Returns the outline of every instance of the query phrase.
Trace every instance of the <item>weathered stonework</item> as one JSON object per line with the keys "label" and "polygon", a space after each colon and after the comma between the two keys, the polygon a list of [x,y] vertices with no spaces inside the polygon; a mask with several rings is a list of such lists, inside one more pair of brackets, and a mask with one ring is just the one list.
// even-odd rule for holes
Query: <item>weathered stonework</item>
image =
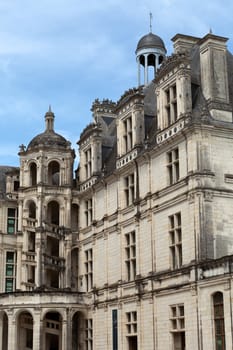
{"label": "weathered stonework", "polygon": [[[165,350],[214,350],[217,340],[221,350],[232,349],[233,339],[232,335],[233,241],[232,234],[233,214],[233,139],[231,81],[228,76],[233,69],[226,45],[226,39],[209,33],[203,39],[177,33],[174,39],[174,54],[167,58],[163,40],[151,33],[141,39],[137,49],[138,74],[140,79],[140,64],[145,68],[145,86],[127,90],[117,102],[96,99],[92,106],[93,122],[84,129],[78,142],[80,163],[73,179],[73,165],[75,154],[68,141],[54,131],[54,115],[51,109],[45,115],[45,131],[32,139],[28,146],[20,145],[20,168],[0,166],[0,349],[5,350]],[[221,312],[221,335],[216,333],[216,304]],[[148,84],[148,65],[153,65],[156,78]]]}

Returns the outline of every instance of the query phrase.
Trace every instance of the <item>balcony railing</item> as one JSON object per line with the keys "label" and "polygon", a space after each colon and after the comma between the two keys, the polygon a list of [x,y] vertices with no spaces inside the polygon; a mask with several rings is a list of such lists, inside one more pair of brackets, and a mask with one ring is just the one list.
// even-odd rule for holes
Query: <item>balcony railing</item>
{"label": "balcony railing", "polygon": [[44,264],[51,267],[51,268],[56,269],[64,269],[65,267],[65,259],[60,257],[54,256],[49,255],[44,253]]}
{"label": "balcony railing", "polygon": [[31,262],[35,262],[36,253],[34,252],[22,252],[23,256],[23,260],[25,260]]}

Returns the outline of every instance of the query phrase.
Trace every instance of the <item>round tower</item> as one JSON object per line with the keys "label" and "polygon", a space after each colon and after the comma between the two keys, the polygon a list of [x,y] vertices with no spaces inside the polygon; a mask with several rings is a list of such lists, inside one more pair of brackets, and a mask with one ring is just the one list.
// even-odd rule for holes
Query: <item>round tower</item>
{"label": "round tower", "polygon": [[[139,41],[137,45],[136,52],[136,58],[138,66],[138,86],[143,85],[148,85],[150,80],[154,79],[156,75],[156,71],[163,61],[166,55],[166,49],[163,40],[158,36],[150,32],[150,33],[142,37]],[[144,68],[144,84],[141,83],[141,66],[145,67]],[[149,76],[149,66],[153,67],[153,73],[151,79]]]}
{"label": "round tower", "polygon": [[70,288],[70,262],[71,240],[72,206],[73,164],[75,155],[71,147],[71,143],[62,136],[54,131],[54,121],[55,117],[50,107],[48,111],[45,115],[45,130],[33,138],[29,143],[27,147],[21,145],[19,154],[20,158],[20,171],[19,208],[18,227],[22,233],[21,237],[22,241],[22,259],[17,262],[22,270],[21,280],[17,289],[30,290],[37,288],[46,288],[51,289]]}

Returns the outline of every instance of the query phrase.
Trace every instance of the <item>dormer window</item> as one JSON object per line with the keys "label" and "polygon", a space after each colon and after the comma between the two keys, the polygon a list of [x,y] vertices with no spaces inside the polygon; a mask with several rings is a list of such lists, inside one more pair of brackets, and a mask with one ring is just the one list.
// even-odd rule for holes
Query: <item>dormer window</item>
{"label": "dormer window", "polygon": [[123,128],[124,132],[123,133],[123,137],[124,153],[126,153],[131,150],[133,146],[132,129],[132,117],[130,116],[123,121]]}
{"label": "dormer window", "polygon": [[176,84],[172,84],[174,85],[168,87],[165,91],[165,110],[167,125],[168,126],[175,122],[177,119],[177,114],[178,116],[177,109],[177,93]]}

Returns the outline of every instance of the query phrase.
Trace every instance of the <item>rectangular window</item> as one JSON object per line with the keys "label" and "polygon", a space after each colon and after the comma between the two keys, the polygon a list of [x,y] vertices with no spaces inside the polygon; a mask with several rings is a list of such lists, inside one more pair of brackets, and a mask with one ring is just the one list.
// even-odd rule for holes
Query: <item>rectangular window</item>
{"label": "rectangular window", "polygon": [[180,176],[179,171],[179,149],[177,148],[167,153],[167,161],[168,177],[168,181],[170,185],[176,183],[179,179]]}
{"label": "rectangular window", "polygon": [[184,305],[182,304],[177,304],[179,305],[174,305],[170,306],[170,331],[172,335],[173,341],[173,345],[174,349],[179,350],[185,350],[185,322]]}
{"label": "rectangular window", "polygon": [[216,350],[225,350],[225,334],[224,315],[224,311],[223,294],[220,292],[216,292],[213,296],[214,317],[215,340]]}
{"label": "rectangular window", "polygon": [[173,123],[177,120],[177,97],[176,84],[175,84],[166,89],[165,92],[165,108],[166,112],[167,126],[171,125]]}
{"label": "rectangular window", "polygon": [[137,312],[135,311],[131,311],[133,312],[127,312],[126,315],[126,335],[128,343],[128,349],[131,350],[137,350]]}
{"label": "rectangular window", "polygon": [[180,268],[182,265],[182,239],[181,218],[181,213],[176,213],[176,214],[169,216],[169,232],[170,256],[171,268],[173,269]]}
{"label": "rectangular window", "polygon": [[15,192],[18,191],[19,187],[19,181],[17,180],[15,181],[14,182],[14,190]]}
{"label": "rectangular window", "polygon": [[125,153],[131,150],[133,146],[132,135],[132,118],[131,116],[127,118],[123,121],[123,149],[124,153]]}
{"label": "rectangular window", "polygon": [[90,147],[89,149],[84,152],[85,158],[85,172],[86,178],[87,180],[90,176],[91,178],[92,172],[92,152]]}
{"label": "rectangular window", "polygon": [[87,226],[91,225],[93,218],[93,212],[92,203],[92,199],[89,199],[85,201],[85,210],[86,224]]}
{"label": "rectangular window", "polygon": [[12,292],[15,290],[16,266],[16,256],[15,252],[12,252],[8,251],[7,253],[6,251],[6,255],[5,274],[5,292]]}
{"label": "rectangular window", "polygon": [[135,190],[135,186],[134,181],[135,181],[134,176],[134,174],[131,174],[124,178],[124,186],[125,200],[126,206],[133,204],[135,197],[135,193],[134,195]]}
{"label": "rectangular window", "polygon": [[14,208],[8,208],[7,226],[7,232],[8,234],[12,234],[16,233],[17,227],[17,210]]}
{"label": "rectangular window", "polygon": [[89,249],[85,251],[85,276],[86,290],[89,291],[92,289],[93,285],[93,254],[92,249]]}
{"label": "rectangular window", "polygon": [[127,275],[127,280],[130,281],[135,279],[136,273],[136,236],[134,231],[125,235],[125,260]]}
{"label": "rectangular window", "polygon": [[93,348],[93,323],[92,319],[86,319],[85,322],[85,350],[92,350]]}
{"label": "rectangular window", "polygon": [[113,350],[118,350],[118,317],[117,310],[112,310],[112,336],[113,346]]}

